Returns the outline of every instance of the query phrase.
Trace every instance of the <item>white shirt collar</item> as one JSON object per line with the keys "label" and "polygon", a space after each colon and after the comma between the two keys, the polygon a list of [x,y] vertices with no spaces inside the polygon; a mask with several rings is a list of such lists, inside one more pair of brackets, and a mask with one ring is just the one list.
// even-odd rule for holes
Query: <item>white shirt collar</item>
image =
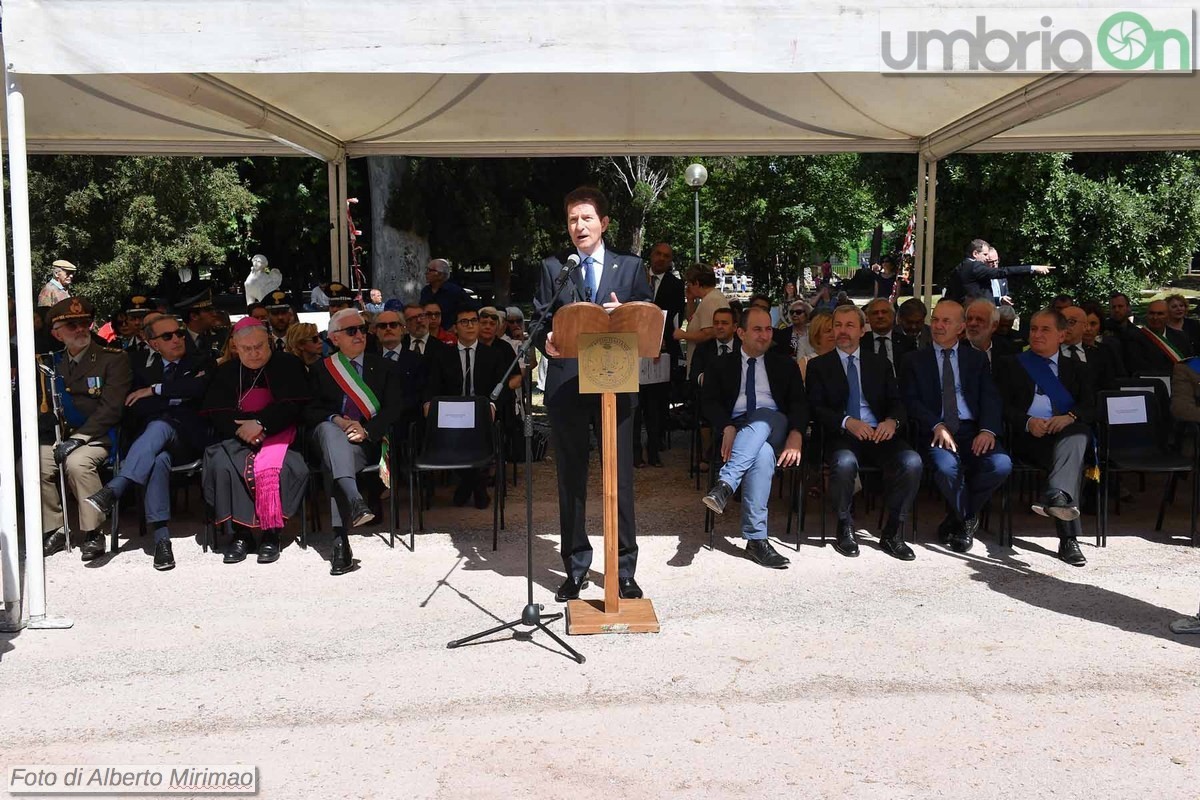
{"label": "white shirt collar", "polygon": [[856,347],[856,349],[850,353],[846,353],[839,348],[835,348],[844,366],[848,358],[852,356],[856,358],[861,362],[861,358],[859,358],[861,347]]}
{"label": "white shirt collar", "polygon": [[[602,241],[591,255],[591,256],[597,264],[603,266],[605,262],[605,248]],[[588,255],[577,249],[577,253],[580,259],[581,263],[587,258]]]}

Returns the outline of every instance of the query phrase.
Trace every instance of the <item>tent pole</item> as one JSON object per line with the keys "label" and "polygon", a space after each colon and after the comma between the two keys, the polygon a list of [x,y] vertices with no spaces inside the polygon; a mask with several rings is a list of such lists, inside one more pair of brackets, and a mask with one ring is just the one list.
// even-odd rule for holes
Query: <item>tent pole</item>
{"label": "tent pole", "polygon": [[926,307],[931,309],[934,301],[934,266],[936,206],[936,189],[938,160],[927,161],[928,176],[926,201],[925,205],[927,218],[926,233],[926,245],[924,253],[924,267],[923,271],[925,280],[924,294]]}
{"label": "tent pole", "polygon": [[16,300],[20,426],[22,457],[24,528],[26,551],[27,623],[29,628],[65,628],[74,624],[70,619],[51,619],[46,616],[46,593],[42,535],[41,489],[36,386],[39,379],[35,364],[33,310],[34,290],[32,276],[25,105],[20,80],[5,70],[12,237],[14,268],[14,296]]}
{"label": "tent pole", "polygon": [[[18,526],[16,513],[17,501],[15,490],[17,486],[15,446],[11,436],[0,436],[0,487],[5,488],[0,508],[0,584],[3,590],[3,601],[0,605],[0,631],[17,631],[24,627],[22,616]],[[8,275],[8,246],[5,205],[0,197],[0,243],[4,258],[0,265],[0,304],[7,308],[10,298]],[[13,420],[13,393],[0,391],[0,420]],[[0,345],[0,375],[11,375],[12,361],[9,347]],[[14,334],[9,325],[9,316],[0,314],[0,342],[9,342]]]}
{"label": "tent pole", "polygon": [[914,232],[915,239],[914,247],[912,285],[914,298],[922,295],[925,282],[925,273],[924,262],[926,183],[927,164],[923,154],[918,154],[918,171],[916,193]]}
{"label": "tent pole", "polygon": [[330,261],[329,280],[334,281],[340,279],[340,273],[339,262],[341,249],[339,239],[340,226],[339,221],[340,214],[338,207],[338,173],[336,162],[330,160],[327,164],[327,189],[329,205]]}
{"label": "tent pole", "polygon": [[347,163],[344,157],[336,161],[338,175],[337,192],[339,259],[338,263],[340,280],[359,291],[365,287],[356,286],[357,276],[350,274],[348,208]]}

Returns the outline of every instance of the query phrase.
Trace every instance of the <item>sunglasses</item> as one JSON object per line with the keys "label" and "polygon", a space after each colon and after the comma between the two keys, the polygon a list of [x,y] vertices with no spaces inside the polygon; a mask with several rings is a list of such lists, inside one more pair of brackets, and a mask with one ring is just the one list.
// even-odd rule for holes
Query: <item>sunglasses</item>
{"label": "sunglasses", "polygon": [[499,321],[499,317],[495,315],[485,313],[480,315],[480,318],[498,322]]}
{"label": "sunglasses", "polygon": [[789,312],[793,316],[801,316],[806,315],[807,312],[803,310],[793,310]]}
{"label": "sunglasses", "polygon": [[335,332],[339,332],[348,336],[362,335],[366,335],[368,331],[368,325],[358,325],[354,326],[345,327]]}
{"label": "sunglasses", "polygon": [[164,342],[169,342],[178,337],[181,339],[186,335],[182,328],[174,331],[168,331],[151,338],[160,340]]}
{"label": "sunglasses", "polygon": [[308,338],[307,342],[314,344],[318,344],[322,342],[321,338],[318,334],[317,336],[313,336]]}
{"label": "sunglasses", "polygon": [[401,327],[403,323],[396,321],[385,321],[376,323],[377,328],[386,330],[395,329]]}

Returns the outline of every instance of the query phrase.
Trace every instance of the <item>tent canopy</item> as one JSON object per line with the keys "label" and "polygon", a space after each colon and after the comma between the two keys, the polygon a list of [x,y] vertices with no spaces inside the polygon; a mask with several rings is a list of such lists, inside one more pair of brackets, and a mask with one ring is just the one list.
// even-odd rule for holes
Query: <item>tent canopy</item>
{"label": "tent canopy", "polygon": [[4,57],[26,90],[30,152],[224,154],[311,154],[327,160],[370,154],[453,155],[549,155],[707,153],[923,152],[934,159],[959,150],[1176,149],[1200,144],[1199,79],[1192,74],[882,74],[879,59],[879,18],[876,10],[819,0],[812,3],[683,0],[660,5],[614,0],[569,9],[543,0],[420,3],[259,0],[8,0],[4,7]]}

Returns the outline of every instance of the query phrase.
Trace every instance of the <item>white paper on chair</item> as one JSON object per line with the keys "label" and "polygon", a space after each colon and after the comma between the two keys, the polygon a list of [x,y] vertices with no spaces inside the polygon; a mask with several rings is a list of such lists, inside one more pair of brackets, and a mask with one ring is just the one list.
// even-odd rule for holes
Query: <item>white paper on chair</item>
{"label": "white paper on chair", "polygon": [[1107,402],[1107,407],[1109,423],[1113,425],[1134,424],[1143,424],[1147,422],[1146,405],[1146,397],[1108,397]]}
{"label": "white paper on chair", "polygon": [[475,427],[475,402],[444,401],[439,404],[438,411],[438,428],[443,429],[471,429]]}

